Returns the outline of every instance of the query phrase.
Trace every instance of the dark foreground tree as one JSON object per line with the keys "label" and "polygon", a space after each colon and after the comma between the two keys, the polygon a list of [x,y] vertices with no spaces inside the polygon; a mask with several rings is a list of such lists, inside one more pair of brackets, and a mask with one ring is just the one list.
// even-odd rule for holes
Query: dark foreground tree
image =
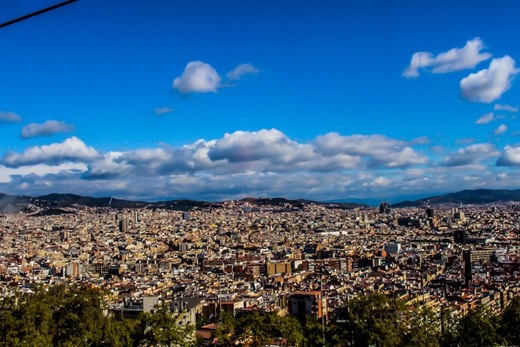
{"label": "dark foreground tree", "polygon": [[410,330],[406,338],[407,342],[407,345],[413,346],[436,347],[441,344],[442,332],[443,327],[441,323],[441,318],[439,314],[429,309],[424,309],[416,308],[410,315],[410,322],[409,320]]}
{"label": "dark foreground tree", "polygon": [[481,346],[495,346],[502,345],[504,341],[498,332],[498,317],[482,307],[478,307],[477,309],[471,311],[466,315],[460,319],[457,331],[457,345],[462,346],[472,346],[476,347]]}
{"label": "dark foreground tree", "polygon": [[506,308],[503,313],[500,320],[501,324],[499,331],[500,335],[507,341],[509,345],[514,346],[520,346],[520,297],[515,297],[511,302]]}
{"label": "dark foreground tree", "polygon": [[227,346],[238,343],[240,345],[248,344],[250,346],[264,346],[277,339],[286,339],[290,346],[302,346],[304,339],[302,332],[302,326],[295,317],[289,315],[281,316],[271,313],[263,313],[255,312],[244,314],[236,318],[226,316],[216,333],[220,346]]}
{"label": "dark foreground tree", "polygon": [[403,344],[406,331],[405,322],[407,318],[405,316],[406,311],[403,303],[397,300],[390,299],[384,295],[378,294],[374,294],[369,296],[355,298],[348,303],[345,317],[345,324],[344,328],[340,328],[336,334],[340,346],[398,346]]}
{"label": "dark foreground tree", "polygon": [[141,318],[136,337],[138,346],[171,347],[169,346],[182,347],[194,347],[196,344],[196,340],[193,327],[187,327],[178,323],[176,316],[171,314],[168,306],[164,304],[156,308],[155,312],[149,313],[144,313]]}

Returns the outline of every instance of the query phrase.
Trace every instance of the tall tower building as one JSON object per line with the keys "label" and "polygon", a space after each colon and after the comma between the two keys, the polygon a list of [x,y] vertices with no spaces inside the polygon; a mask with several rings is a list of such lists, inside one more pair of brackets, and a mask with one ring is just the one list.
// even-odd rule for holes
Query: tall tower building
{"label": "tall tower building", "polygon": [[128,230],[128,220],[126,219],[121,219],[119,222],[119,231],[122,233],[126,233]]}

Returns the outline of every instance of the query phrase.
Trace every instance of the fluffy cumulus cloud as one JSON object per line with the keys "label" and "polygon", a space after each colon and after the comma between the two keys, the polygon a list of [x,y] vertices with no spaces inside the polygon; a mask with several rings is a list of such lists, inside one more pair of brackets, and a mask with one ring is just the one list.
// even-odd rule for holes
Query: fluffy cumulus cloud
{"label": "fluffy cumulus cloud", "polygon": [[40,177],[51,174],[57,174],[63,172],[73,173],[84,172],[88,167],[83,163],[72,163],[68,162],[63,164],[55,165],[39,164],[19,167],[13,168],[0,165],[0,183],[8,183],[13,181],[13,177],[20,177],[28,175]]}
{"label": "fluffy cumulus cloud", "polygon": [[382,135],[360,135],[342,136],[337,133],[330,133],[323,136],[319,136],[314,143],[317,151],[323,155],[329,155],[342,154],[361,157],[365,159],[369,167],[379,167],[394,168],[405,167],[413,165],[423,164],[427,161],[426,157],[418,153],[405,142],[387,137]]}
{"label": "fluffy cumulus cloud", "polygon": [[499,158],[497,160],[496,165],[499,166],[520,166],[520,145],[518,144],[514,146],[506,146],[502,151]]}
{"label": "fluffy cumulus cloud", "polygon": [[500,135],[504,133],[508,130],[508,128],[505,124],[501,124],[493,131],[494,135]]}
{"label": "fluffy cumulus cloud", "polygon": [[496,157],[498,153],[494,145],[487,143],[481,143],[479,144],[474,144],[458,150],[454,153],[445,157],[443,165],[448,166],[464,166],[468,165],[479,164],[483,160],[488,159],[492,157]]}
{"label": "fluffy cumulus cloud", "polygon": [[260,70],[252,65],[253,64],[248,63],[244,63],[246,64],[241,64],[239,65],[234,69],[228,72],[227,75],[228,79],[233,80],[239,80],[243,75],[248,74],[257,74]]}
{"label": "fluffy cumulus cloud", "polygon": [[75,127],[71,124],[60,121],[53,120],[49,120],[41,124],[35,123],[29,124],[23,127],[20,136],[25,139],[36,137],[50,136],[57,133],[64,133],[73,132]]}
{"label": "fluffy cumulus cloud", "polygon": [[5,123],[17,123],[21,122],[22,118],[17,114],[13,112],[10,112],[0,111],[0,123],[4,122]]}
{"label": "fluffy cumulus cloud", "polygon": [[514,59],[507,55],[501,58],[497,58],[492,60],[488,68],[469,75],[461,80],[460,85],[461,96],[472,101],[479,102],[490,103],[500,98],[511,86],[512,79],[520,70],[516,68]]}
{"label": "fluffy cumulus cloud", "polygon": [[264,159],[275,158],[282,160],[298,151],[298,144],[291,140],[284,134],[280,131],[276,129],[268,130],[264,129],[257,132],[248,132],[240,131],[230,134],[225,134],[224,138],[217,140],[214,147],[209,150],[209,155],[212,160],[221,160],[225,159],[229,162],[241,162],[256,161]]}
{"label": "fluffy cumulus cloud", "polygon": [[177,174],[201,172],[216,167],[218,163],[213,163],[209,158],[207,154],[209,149],[214,141],[207,142],[203,140],[199,140],[192,144],[176,147],[163,146],[156,148],[140,149],[124,152],[110,152],[103,157],[90,163],[89,169],[84,175],[85,178],[92,179],[108,179],[116,177],[123,177],[128,175],[141,177],[150,176],[150,177]]}
{"label": "fluffy cumulus cloud", "polygon": [[481,125],[489,123],[496,119],[493,112],[490,112],[483,115],[479,118],[476,120],[475,124]]}
{"label": "fluffy cumulus cloud", "polygon": [[76,137],[71,137],[60,143],[55,143],[48,145],[31,147],[27,149],[22,153],[18,153],[10,151],[5,154],[2,160],[2,164],[9,167],[17,167],[40,164],[55,165],[66,162],[87,162],[97,158],[99,154],[94,148],[86,146],[85,143]]}
{"label": "fluffy cumulus cloud", "polygon": [[221,78],[215,69],[209,64],[199,61],[192,61],[187,64],[181,76],[174,79],[173,84],[173,88],[184,94],[191,93],[198,93],[217,92],[221,82]]}
{"label": "fluffy cumulus cloud", "polygon": [[69,161],[80,161],[88,164],[88,170],[82,175],[86,179],[109,179],[128,176],[145,177],[202,173],[212,175],[218,175],[253,172],[330,172],[369,168],[395,169],[427,163],[426,157],[415,151],[408,143],[379,135],[359,135],[345,136],[335,133],[326,134],[308,143],[300,143],[293,140],[277,129],[263,129],[255,132],[242,131],[226,134],[221,138],[213,140],[199,140],[193,143],[178,147],[164,145],[154,148],[146,148],[123,152],[109,152],[103,155],[74,137],[63,142],[41,147],[31,147],[21,154],[8,151],[3,160],[5,165],[16,167],[38,163],[51,163]]}
{"label": "fluffy cumulus cloud", "polygon": [[412,55],[410,64],[403,73],[403,77],[419,77],[419,69],[431,69],[431,72],[436,73],[444,73],[474,68],[476,66],[481,62],[491,58],[491,54],[486,52],[480,52],[484,49],[484,45],[481,39],[477,37],[466,42],[465,46],[461,48],[454,48],[435,56],[429,52],[417,52]]}

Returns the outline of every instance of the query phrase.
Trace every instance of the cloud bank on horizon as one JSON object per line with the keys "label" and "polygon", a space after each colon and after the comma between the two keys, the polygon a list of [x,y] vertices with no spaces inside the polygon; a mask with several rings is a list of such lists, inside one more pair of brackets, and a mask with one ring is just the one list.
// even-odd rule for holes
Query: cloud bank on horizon
{"label": "cloud bank on horizon", "polygon": [[333,199],[345,196],[362,197],[368,193],[385,197],[398,193],[412,194],[426,192],[425,187],[441,189],[459,189],[461,180],[474,188],[482,187],[482,176],[493,182],[495,187],[503,187],[507,175],[512,179],[520,178],[518,174],[492,173],[486,169],[486,165],[509,166],[520,166],[520,147],[506,147],[501,151],[489,143],[472,144],[453,152],[428,157],[425,139],[405,141],[381,135],[342,135],[334,132],[318,136],[307,142],[296,142],[278,129],[264,129],[257,131],[238,131],[226,134],[222,138],[207,140],[202,139],[179,147],[163,145],[153,148],[103,152],[88,145],[75,136],[63,141],[44,146],[32,146],[20,153],[8,151],[1,160],[0,172],[8,170],[9,175],[0,176],[0,186],[11,192],[22,193],[29,187],[36,194],[50,191],[67,192],[72,185],[77,193],[94,195],[113,194],[118,196],[157,199],[179,196],[203,198],[213,200],[251,196],[273,196],[285,191],[285,196],[324,199]]}

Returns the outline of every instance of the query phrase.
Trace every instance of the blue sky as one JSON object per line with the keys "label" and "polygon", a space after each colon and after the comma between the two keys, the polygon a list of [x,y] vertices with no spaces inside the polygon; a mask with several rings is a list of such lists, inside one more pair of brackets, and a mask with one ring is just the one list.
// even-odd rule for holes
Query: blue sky
{"label": "blue sky", "polygon": [[[0,30],[0,138],[0,191],[13,194],[36,195],[57,192],[139,199],[193,198],[215,200],[257,196],[281,196],[322,200],[360,198],[398,200],[411,197],[478,188],[520,189],[519,68],[520,51],[518,18],[520,4],[515,1],[369,1],[119,1],[82,0]],[[0,20],[8,20],[33,9],[29,2],[9,0],[0,5]],[[38,2],[52,4],[57,0]]]}

